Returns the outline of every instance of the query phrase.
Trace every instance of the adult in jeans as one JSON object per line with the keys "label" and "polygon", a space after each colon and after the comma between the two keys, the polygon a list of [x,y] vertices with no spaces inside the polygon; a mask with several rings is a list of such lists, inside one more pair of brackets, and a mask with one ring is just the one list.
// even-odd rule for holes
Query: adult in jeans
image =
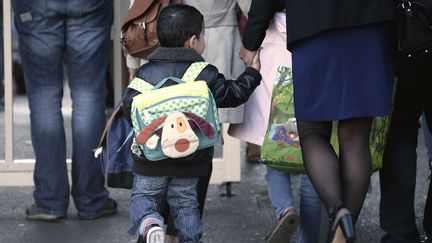
{"label": "adult in jeans", "polygon": [[82,0],[56,1],[52,0],[40,1],[14,0],[13,4],[15,22],[19,37],[19,46],[25,78],[30,111],[31,135],[36,161],[34,175],[35,190],[33,194],[35,203],[26,209],[26,217],[29,219],[51,221],[58,220],[66,217],[69,203],[69,187],[66,160],[66,142],[61,109],[63,93],[64,66],[67,70],[67,77],[72,99],[72,150],[72,184],[71,193],[80,219],[93,219],[116,213],[117,203],[108,197],[109,193],[104,184],[104,177],[99,161],[94,158],[92,150],[97,147],[105,122],[105,82],[110,52],[110,35],[113,16],[113,0],[86,1]]}
{"label": "adult in jeans", "polygon": [[[424,113],[430,130],[432,122],[432,74],[431,70],[432,54],[426,54],[409,56],[401,54],[397,57],[396,66],[397,84],[391,123],[383,159],[383,166],[380,172],[381,198],[380,207],[380,225],[387,232],[380,241],[384,243],[420,242],[420,238],[416,223],[416,217],[414,207],[417,161],[416,150],[420,116]],[[428,238],[426,242],[432,242],[432,189],[429,184],[429,190],[424,215],[423,226]]]}

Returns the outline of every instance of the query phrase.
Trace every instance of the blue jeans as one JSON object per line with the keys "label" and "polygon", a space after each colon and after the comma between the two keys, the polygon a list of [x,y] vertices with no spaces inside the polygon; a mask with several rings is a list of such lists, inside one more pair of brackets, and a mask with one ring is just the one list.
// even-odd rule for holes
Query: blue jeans
{"label": "blue jeans", "polygon": [[[428,125],[432,124],[432,99],[430,95],[430,90],[432,90],[432,73],[430,70],[430,63],[432,63],[432,56],[428,55],[421,57],[409,58],[407,57],[399,59],[397,63],[397,73],[398,79],[394,101],[394,106],[386,145],[383,157],[383,166],[380,172],[381,200],[380,203],[380,225],[387,233],[381,240],[382,243],[411,243],[420,242],[420,238],[416,223],[416,218],[414,206],[417,165],[417,156],[416,151],[419,126],[419,118],[424,112]],[[425,210],[423,224],[428,237],[432,236],[432,210]],[[427,205],[432,205],[432,190],[428,190]]]}
{"label": "blue jeans", "polygon": [[[321,202],[317,193],[316,192],[307,175],[302,174],[300,177],[300,226],[297,233],[297,243],[314,243],[319,242],[321,214]],[[270,200],[275,208],[276,212],[277,218],[280,219],[284,211],[289,208],[294,208],[294,200],[292,191],[290,174],[286,172],[280,171],[267,167],[267,172],[266,177]]]}
{"label": "blue jeans", "polygon": [[178,232],[180,243],[191,243],[200,242],[203,231],[203,227],[200,215],[197,197],[197,186],[199,179],[198,177],[165,177],[143,176],[135,174],[130,208],[130,216],[134,226],[130,229],[129,233],[133,234],[137,232],[144,234],[144,228],[151,222],[155,222],[162,227],[164,223],[164,219],[160,212],[160,206],[162,201],[166,199],[170,208],[170,213],[174,220],[174,225]]}
{"label": "blue jeans", "polygon": [[421,123],[424,136],[425,144],[427,152],[428,159],[429,161],[427,162],[431,162],[432,160],[432,135],[430,132],[426,118],[426,115],[422,115],[421,119]]}
{"label": "blue jeans", "polygon": [[109,194],[104,185],[104,178],[99,161],[94,158],[92,150],[97,147],[105,122],[105,82],[110,56],[110,36],[113,17],[113,0],[90,1],[86,0],[70,0],[66,1],[46,0],[33,1],[23,0],[15,0],[13,5],[15,22],[19,37],[19,47],[25,78],[30,111],[31,135],[36,161],[34,175],[35,190],[33,195],[38,209],[43,212],[55,215],[66,215],[69,202],[69,187],[66,163],[66,144],[62,112],[63,81],[64,66],[67,70],[67,77],[72,99],[72,141],[72,194],[75,205],[81,217],[92,218],[103,210]]}

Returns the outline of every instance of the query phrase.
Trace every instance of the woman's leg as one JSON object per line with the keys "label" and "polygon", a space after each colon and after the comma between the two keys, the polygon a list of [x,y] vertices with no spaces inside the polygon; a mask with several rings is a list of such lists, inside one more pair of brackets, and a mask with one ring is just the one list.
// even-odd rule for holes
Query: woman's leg
{"label": "woman's leg", "polygon": [[342,205],[342,188],[340,178],[340,165],[338,157],[333,148],[330,142],[332,127],[332,122],[322,122],[298,121],[298,129],[302,151],[302,154],[306,169],[310,179],[328,212],[330,219],[333,219],[337,211]]}
{"label": "woman's leg", "polygon": [[348,209],[353,215],[355,220],[358,218],[370,183],[371,167],[371,158],[369,140],[373,118],[370,117],[366,118],[359,118],[343,120],[339,121],[338,126],[340,173],[343,199],[342,200],[344,207]]}

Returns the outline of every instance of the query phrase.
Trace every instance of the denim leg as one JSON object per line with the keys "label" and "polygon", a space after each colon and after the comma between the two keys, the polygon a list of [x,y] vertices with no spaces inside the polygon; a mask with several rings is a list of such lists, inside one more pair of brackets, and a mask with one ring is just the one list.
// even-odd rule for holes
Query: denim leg
{"label": "denim leg", "polygon": [[426,117],[423,113],[421,120],[422,129],[424,134],[425,145],[427,150],[428,160],[429,160],[428,162],[429,164],[432,160],[432,135],[430,132]]}
{"label": "denim leg", "polygon": [[423,227],[428,239],[432,240],[432,180],[429,180],[429,187],[426,201],[424,211]]}
{"label": "denim leg", "polygon": [[[415,220],[414,201],[416,181],[416,163],[417,157],[416,153],[419,124],[419,119],[424,109],[425,98],[429,96],[430,89],[424,86],[427,83],[422,81],[422,72],[420,72],[422,65],[409,60],[399,64],[398,73],[398,79],[390,128],[383,157],[383,166],[380,172],[381,200],[380,205],[380,225],[387,233],[381,240],[381,242],[401,243],[412,242],[420,242]],[[429,69],[423,64],[425,68]]]}
{"label": "denim leg", "polygon": [[105,102],[106,90],[105,86],[110,58],[110,37],[113,14],[113,7],[112,0],[90,1],[74,1],[67,2],[69,16],[66,21],[66,62],[68,73],[68,79],[72,101],[72,129],[73,143],[72,166],[72,194],[75,205],[81,215],[89,217],[94,216],[104,208],[109,193],[104,185],[104,176],[98,159],[94,158],[92,150],[96,148],[105,125]]}
{"label": "denim leg", "polygon": [[197,197],[197,185],[200,178],[194,177],[170,177],[167,195],[167,199],[174,222],[176,228],[179,234],[179,243],[199,243],[203,233],[203,227],[200,215]]}
{"label": "denim leg", "polygon": [[[74,187],[72,191],[77,207],[82,216],[93,216],[102,211],[109,193],[103,186],[104,179],[98,162],[93,157],[91,151],[96,145],[104,124],[104,106],[97,101],[105,97],[104,83],[108,63],[109,49],[105,43],[109,39],[112,17],[112,0],[97,1],[71,0],[66,3],[54,1],[34,1],[16,0],[14,6],[16,27],[20,36],[19,42],[29,101],[32,138],[36,160],[34,178],[36,187],[34,195],[37,206],[42,211],[54,214],[65,214],[68,206],[69,190],[65,160],[66,153],[65,138],[61,108],[61,101],[63,94],[63,63],[65,55],[68,70],[73,102],[73,166],[72,170]],[[106,23],[102,24],[102,17]],[[80,31],[76,27],[80,24]]]}
{"label": "denim leg", "polygon": [[130,216],[133,226],[129,231],[130,234],[140,233],[141,235],[144,231],[144,228],[149,220],[156,222],[159,226],[163,227],[164,222],[164,218],[160,215],[160,202],[164,199],[168,185],[169,177],[164,177],[142,176],[134,173],[134,180],[131,198],[130,211]]}
{"label": "denim leg", "polygon": [[265,177],[266,178],[269,195],[271,202],[273,206],[276,210],[276,214],[278,221],[282,214],[286,209],[294,207],[294,200],[291,185],[291,179],[289,173],[281,171],[276,170],[269,167],[267,167],[267,173]]}
{"label": "denim leg", "polygon": [[61,102],[63,94],[63,74],[64,36],[64,21],[60,18],[47,18],[45,14],[44,1],[15,0],[13,5],[15,22],[19,37],[19,47],[25,78],[30,111],[31,132],[32,142],[36,160],[34,175],[35,190],[33,195],[37,206],[42,212],[57,215],[65,215],[68,207],[69,199],[69,189],[66,162],[66,154],[65,135],[61,110]]}
{"label": "denim leg", "polygon": [[296,242],[299,243],[314,243],[319,242],[320,232],[321,212],[321,208],[322,204],[318,195],[309,179],[309,177],[305,174],[301,174],[300,177],[300,225],[298,229],[298,236]]}
{"label": "denim leg", "polygon": [[388,234],[382,240],[382,242],[419,242],[415,219],[414,202],[416,176],[416,155],[417,139],[413,138],[409,139],[405,138],[400,141],[400,139],[389,137],[383,159],[383,167],[380,171],[381,197],[380,208],[380,220],[381,226]]}

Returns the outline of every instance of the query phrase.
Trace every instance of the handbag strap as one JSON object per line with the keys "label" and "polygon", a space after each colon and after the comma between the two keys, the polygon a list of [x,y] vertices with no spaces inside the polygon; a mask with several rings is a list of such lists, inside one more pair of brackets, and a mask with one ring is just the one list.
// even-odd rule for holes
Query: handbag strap
{"label": "handbag strap", "polygon": [[122,116],[123,116],[123,112],[122,105],[120,104],[118,105],[117,105],[111,115],[107,121],[104,129],[99,142],[97,148],[93,149],[95,156],[96,158],[102,152],[102,148],[105,146],[108,133],[111,126],[114,120]]}

